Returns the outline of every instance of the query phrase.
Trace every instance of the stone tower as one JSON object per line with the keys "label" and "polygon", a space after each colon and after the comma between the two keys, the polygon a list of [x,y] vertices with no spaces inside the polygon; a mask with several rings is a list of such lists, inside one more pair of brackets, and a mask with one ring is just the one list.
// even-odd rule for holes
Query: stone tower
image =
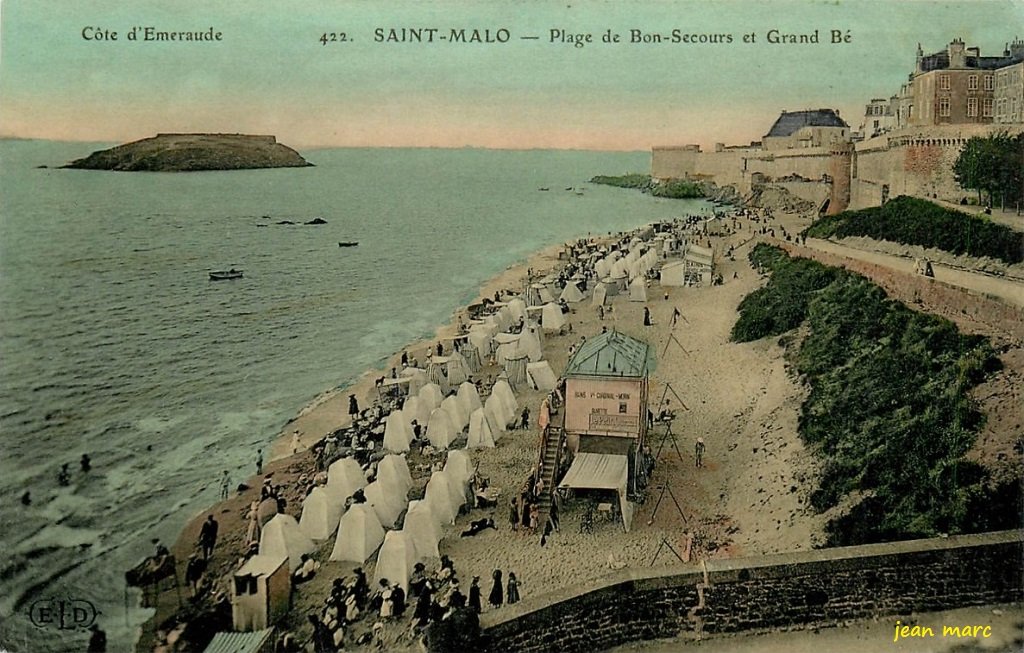
{"label": "stone tower", "polygon": [[832,181],[829,205],[826,214],[833,215],[846,210],[849,206],[851,198],[851,183],[854,149],[852,143],[848,142],[833,144],[830,152],[829,171]]}

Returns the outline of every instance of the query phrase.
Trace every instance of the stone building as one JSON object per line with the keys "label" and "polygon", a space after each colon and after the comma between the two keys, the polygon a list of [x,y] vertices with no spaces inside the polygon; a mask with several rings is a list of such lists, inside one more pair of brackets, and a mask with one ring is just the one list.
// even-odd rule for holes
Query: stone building
{"label": "stone building", "polygon": [[850,137],[849,125],[841,118],[835,109],[816,109],[790,112],[783,110],[769,131],[762,139],[762,148],[769,151],[820,147],[828,148],[836,143],[848,141]]}
{"label": "stone building", "polygon": [[994,108],[993,123],[1024,123],[1024,41],[1018,39],[1007,47],[1006,52],[1011,61],[1016,59],[1016,63],[1001,67],[995,71]]}
{"label": "stone building", "polygon": [[[1016,41],[999,56],[982,56],[978,47],[967,47],[962,39],[955,39],[942,51],[925,56],[918,45],[915,70],[910,76],[911,104],[908,126],[913,127],[952,124],[988,124],[994,121],[996,110],[996,77],[1007,68],[1020,70],[1014,65],[1024,61],[1024,44]],[[1007,71],[1007,90],[1011,88]],[[1011,107],[1012,103],[1004,103],[1004,107]]]}

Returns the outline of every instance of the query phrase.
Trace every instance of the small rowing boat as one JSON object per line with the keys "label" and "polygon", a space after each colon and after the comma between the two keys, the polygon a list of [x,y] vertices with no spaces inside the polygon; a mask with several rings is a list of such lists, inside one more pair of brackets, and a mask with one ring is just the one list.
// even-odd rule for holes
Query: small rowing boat
{"label": "small rowing boat", "polygon": [[213,271],[209,272],[209,276],[210,280],[221,280],[238,279],[243,278],[243,271],[234,269],[232,269],[225,271]]}
{"label": "small rowing boat", "polygon": [[340,247],[354,247],[359,245],[358,241],[346,241],[344,242],[339,242],[338,245]]}

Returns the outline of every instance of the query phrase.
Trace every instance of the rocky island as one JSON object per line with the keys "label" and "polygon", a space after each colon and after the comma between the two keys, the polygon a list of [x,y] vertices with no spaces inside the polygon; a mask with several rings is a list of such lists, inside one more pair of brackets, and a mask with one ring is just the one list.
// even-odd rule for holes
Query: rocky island
{"label": "rocky island", "polygon": [[165,172],[293,167],[313,166],[294,150],[277,142],[276,137],[270,135],[180,133],[167,133],[94,152],[88,156],[71,162],[61,167],[80,169],[125,171],[161,171]]}

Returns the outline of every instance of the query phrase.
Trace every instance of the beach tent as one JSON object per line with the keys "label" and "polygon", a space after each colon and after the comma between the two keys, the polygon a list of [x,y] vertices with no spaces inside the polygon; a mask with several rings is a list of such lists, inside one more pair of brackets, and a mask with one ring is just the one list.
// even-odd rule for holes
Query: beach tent
{"label": "beach tent", "polygon": [[406,492],[402,491],[401,485],[396,479],[392,479],[388,482],[384,482],[379,478],[364,488],[364,492],[367,502],[374,510],[382,526],[389,528],[393,527],[406,504]]}
{"label": "beach tent", "polygon": [[507,422],[503,419],[501,404],[500,400],[489,397],[484,406],[484,413],[493,438],[496,443],[506,431]]}
{"label": "beach tent", "polygon": [[387,487],[396,487],[401,496],[405,496],[412,488],[413,482],[405,456],[394,454],[388,454],[377,465],[376,480],[381,481]]}
{"label": "beach tent", "polygon": [[494,417],[501,431],[504,432],[515,417],[515,412],[508,407],[501,399],[492,392],[492,393],[485,402],[485,411]]}
{"label": "beach tent", "polygon": [[555,389],[557,382],[556,376],[546,359],[535,363],[529,363],[526,369],[526,373],[530,386],[534,389],[545,392],[548,392]]}
{"label": "beach tent", "polygon": [[409,446],[412,440],[413,436],[409,421],[407,421],[403,411],[397,410],[393,410],[389,415],[386,420],[383,444],[384,450],[395,452],[405,452],[409,450]]}
{"label": "beach tent", "polygon": [[477,408],[471,415],[466,449],[485,448],[495,448],[495,442],[487,419],[485,410],[482,408]]}
{"label": "beach tent", "polygon": [[258,523],[261,528],[267,524],[272,518],[278,514],[278,504],[275,498],[267,498],[259,503],[257,510],[257,515]]}
{"label": "beach tent", "polygon": [[508,406],[508,413],[511,419],[515,417],[519,407],[515,395],[507,381],[499,378],[495,383],[492,389],[492,395],[497,395],[504,405]]}
{"label": "beach tent", "polygon": [[433,513],[429,502],[415,500],[410,502],[402,530],[408,533],[414,545],[417,559],[439,558],[439,553],[438,545],[443,535],[440,525],[441,520]]}
{"label": "beach tent", "polygon": [[[619,295],[619,283],[610,277],[606,277],[600,281],[605,287],[606,296],[609,298]],[[622,280],[626,280],[624,276]]]}
{"label": "beach tent", "polygon": [[249,558],[243,564],[234,574],[231,585],[232,625],[236,631],[250,631],[264,629],[270,627],[288,612],[290,602],[292,585],[286,558],[255,555]]}
{"label": "beach tent", "polygon": [[463,356],[468,370],[468,374],[477,372],[481,369],[483,362],[480,351],[472,342],[468,342],[461,347],[460,352]]}
{"label": "beach tent", "polygon": [[419,396],[422,401],[425,401],[430,408],[432,410],[440,406],[443,396],[440,388],[437,384],[429,383],[419,390]]}
{"label": "beach tent", "polygon": [[428,381],[425,370],[417,368],[410,367],[404,369],[401,374],[410,378],[408,394],[408,397],[415,397],[421,389]]}
{"label": "beach tent", "polygon": [[410,427],[410,434],[412,434],[412,429],[411,422],[415,419],[420,426],[425,427],[429,418],[430,413],[433,408],[429,403],[418,396],[408,398],[404,403],[402,411],[404,419],[408,420]]}
{"label": "beach tent", "polygon": [[381,580],[387,579],[392,587],[400,585],[405,593],[408,589],[408,583],[417,560],[415,546],[408,533],[403,530],[388,532],[380,549],[375,567],[373,588],[379,587]]}
{"label": "beach tent", "polygon": [[482,358],[486,358],[491,352],[491,343],[493,336],[490,328],[485,328],[475,325],[470,330],[468,336],[469,344],[473,346],[479,353]]}
{"label": "beach tent", "polygon": [[581,452],[576,455],[569,469],[559,484],[559,488],[615,490],[618,494],[624,531],[629,532],[633,514],[633,504],[627,500],[626,488],[628,477],[628,460],[626,455],[619,455]]}
{"label": "beach tent", "polygon": [[447,449],[450,444],[458,435],[458,431],[452,421],[448,411],[440,408],[435,408],[431,413],[427,424],[426,435],[430,442],[435,448],[442,449]]}
{"label": "beach tent", "polygon": [[569,282],[561,292],[560,299],[570,303],[576,303],[583,300],[584,296],[575,283]]}
{"label": "beach tent", "polygon": [[461,503],[453,502],[452,492],[448,475],[438,471],[433,472],[426,486],[424,500],[429,503],[432,513],[443,523],[454,523]]}
{"label": "beach tent", "polygon": [[458,389],[457,396],[465,412],[470,415],[477,409],[482,407],[482,403],[475,385],[468,381],[461,384]]}
{"label": "beach tent", "polygon": [[664,264],[660,270],[660,285],[673,287],[685,285],[685,273],[686,265],[684,261],[673,261]]}
{"label": "beach tent", "polygon": [[446,465],[445,469],[441,472],[447,477],[448,483],[448,489],[450,494],[450,498],[457,514],[459,509],[466,504],[467,500],[468,481],[463,481],[461,477],[462,472],[459,466]]}
{"label": "beach tent", "polygon": [[515,297],[508,302],[508,308],[513,318],[517,323],[520,318],[525,319],[526,315],[526,302],[520,297]]}
{"label": "beach tent", "polygon": [[611,270],[612,262],[608,256],[600,260],[595,264],[594,269],[598,277],[602,278],[607,276]]}
{"label": "beach tent", "polygon": [[629,300],[633,302],[646,302],[647,298],[646,281],[644,277],[638,276],[630,283],[629,290],[630,291]]}
{"label": "beach tent", "polygon": [[593,292],[591,305],[597,307],[605,304],[607,292],[607,285],[600,281],[595,287]]}
{"label": "beach tent", "polygon": [[542,325],[545,330],[550,331],[559,331],[568,323],[559,305],[554,303],[544,304],[542,316]]}
{"label": "beach tent", "polygon": [[303,532],[312,540],[324,540],[330,537],[336,530],[344,509],[344,503],[334,496],[323,487],[316,487],[303,499],[302,510],[299,525]]}
{"label": "beach tent", "polygon": [[331,464],[328,469],[328,477],[327,490],[330,495],[343,502],[357,490],[367,485],[365,475],[361,467],[355,459],[350,457],[344,457]]}
{"label": "beach tent", "polygon": [[504,331],[515,322],[514,321],[511,312],[507,306],[502,306],[497,312],[495,316],[496,318],[499,331]]}
{"label": "beach tent", "polygon": [[462,483],[468,484],[474,473],[475,469],[470,455],[464,450],[452,450],[447,453],[446,462],[444,468],[446,472],[451,469],[451,477]]}
{"label": "beach tent", "polygon": [[310,554],[314,552],[316,547],[313,541],[303,532],[295,518],[286,514],[278,514],[262,528],[258,554],[273,557],[288,557],[290,573],[294,572],[302,563],[301,558],[302,554]]}
{"label": "beach tent", "polygon": [[330,557],[330,561],[352,561],[360,564],[366,561],[380,546],[384,539],[384,530],[373,508],[367,503],[353,504],[341,518],[335,544]]}
{"label": "beach tent", "polygon": [[448,356],[448,362],[446,366],[447,379],[450,388],[467,381],[470,370],[465,358],[457,350]]}
{"label": "beach tent", "polygon": [[443,397],[448,393],[449,387],[446,370],[448,361],[448,357],[440,356],[436,356],[431,358],[427,368],[427,376],[431,384],[436,385],[439,390],[440,396]]}
{"label": "beach tent", "polygon": [[520,387],[526,380],[526,369],[529,359],[526,353],[516,352],[506,359],[503,368],[508,380],[509,384],[514,387]]}
{"label": "beach tent", "polygon": [[526,354],[532,362],[539,361],[543,356],[542,347],[539,334],[540,330],[539,326],[529,323],[520,336],[517,351]]}
{"label": "beach tent", "polygon": [[216,632],[202,653],[265,653],[274,649],[276,639],[273,627],[249,632]]}
{"label": "beach tent", "polygon": [[463,409],[461,404],[456,396],[448,396],[441,403],[440,409],[447,411],[454,427],[457,433],[461,433],[468,424],[468,414]]}

